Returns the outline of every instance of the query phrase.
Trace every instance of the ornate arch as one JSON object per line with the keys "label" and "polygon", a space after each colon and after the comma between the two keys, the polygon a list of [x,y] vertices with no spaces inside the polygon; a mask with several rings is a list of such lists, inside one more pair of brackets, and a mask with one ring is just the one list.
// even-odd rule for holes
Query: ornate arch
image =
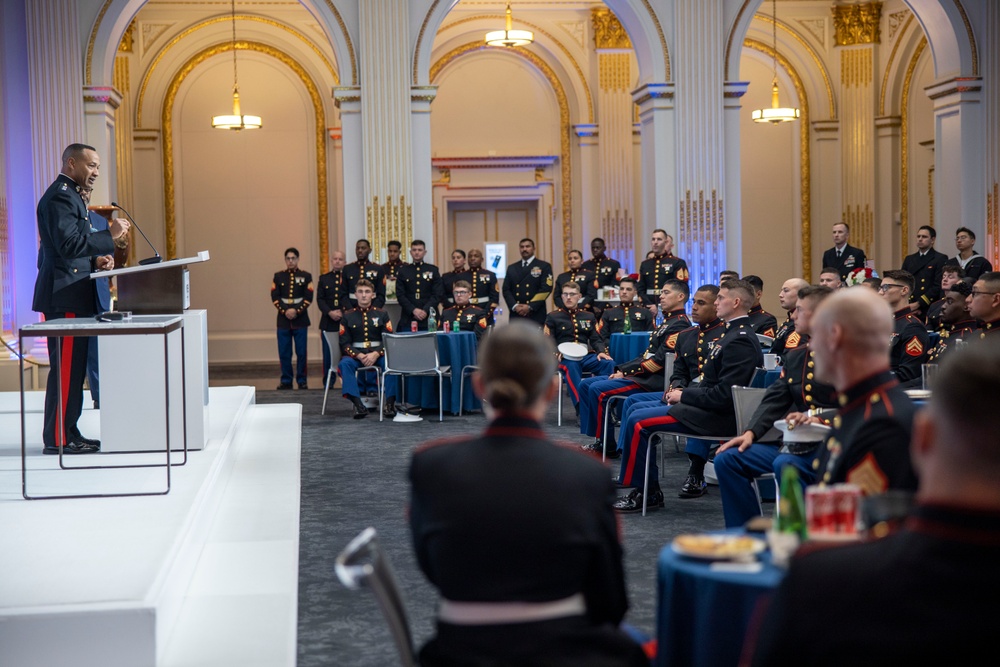
{"label": "ornate arch", "polygon": [[[326,157],[326,126],[323,100],[315,83],[301,65],[290,56],[270,45],[247,41],[236,41],[235,49],[261,53],[276,59],[295,73],[306,88],[314,108],[318,217],[318,231],[323,272],[328,271],[329,244],[328,229],[328,193]],[[176,97],[184,80],[200,65],[214,56],[232,51],[234,46],[232,42],[226,42],[205,48],[187,60],[173,76],[165,94],[161,111],[162,151],[164,182],[165,227],[168,259],[175,258],[177,253],[173,152],[173,108]]]}
{"label": "ornate arch", "polygon": [[515,56],[527,61],[539,71],[549,82],[557,98],[560,117],[560,160],[562,187],[561,197],[563,253],[565,258],[572,247],[572,195],[571,128],[569,103],[564,88],[556,73],[548,64],[532,51],[520,47],[508,48],[487,46],[481,42],[477,41],[465,44],[450,51],[437,60],[429,70],[428,81],[433,82],[443,69],[460,57],[476,51],[494,51],[498,53]]}
{"label": "ornate arch", "polygon": [[[90,32],[85,55],[84,72],[85,85],[112,85],[115,58],[119,44],[130,23],[147,0],[104,0]],[[352,41],[346,25],[332,0],[323,0],[324,12],[314,6],[319,0],[298,0],[302,5],[320,20],[320,24],[329,39],[338,63],[350,63],[352,85],[358,85],[358,74],[356,58]],[[332,29],[327,17],[331,15],[338,28]]]}
{"label": "ornate arch", "polygon": [[927,37],[922,37],[909,61],[904,77],[901,95],[901,127],[900,132],[901,158],[901,191],[900,210],[901,256],[905,257],[907,253],[908,240],[909,186],[909,145],[909,97],[913,76],[920,58],[928,44]]}

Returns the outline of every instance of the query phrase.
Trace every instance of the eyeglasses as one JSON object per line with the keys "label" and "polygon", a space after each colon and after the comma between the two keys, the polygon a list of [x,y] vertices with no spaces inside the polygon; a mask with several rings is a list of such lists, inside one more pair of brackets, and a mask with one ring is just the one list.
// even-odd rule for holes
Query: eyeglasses
{"label": "eyeglasses", "polygon": [[565,292],[561,293],[562,298],[566,298],[572,296],[579,296],[581,295],[577,292]]}
{"label": "eyeglasses", "polygon": [[900,288],[905,287],[904,285],[894,284],[886,284],[884,283],[879,286],[877,292],[882,293],[886,292],[890,289],[895,288]]}
{"label": "eyeglasses", "polygon": [[453,290],[453,294],[456,295],[466,295],[470,293],[468,290]]}
{"label": "eyeglasses", "polygon": [[1000,292],[990,292],[986,291],[972,290],[971,292],[971,296],[974,297],[980,295],[995,295],[999,293],[1000,293]]}

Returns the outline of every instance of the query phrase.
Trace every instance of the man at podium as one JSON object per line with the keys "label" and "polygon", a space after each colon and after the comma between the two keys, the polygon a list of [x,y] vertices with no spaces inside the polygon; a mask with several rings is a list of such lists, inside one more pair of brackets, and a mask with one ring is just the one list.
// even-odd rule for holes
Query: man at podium
{"label": "man at podium", "polygon": [[[110,221],[109,230],[92,231],[87,208],[81,195],[83,188],[92,188],[99,174],[100,159],[94,147],[75,143],[63,151],[61,173],[40,199],[37,209],[37,222],[39,238],[38,270],[33,297],[32,310],[42,313],[45,320],[91,316],[95,314],[97,300],[94,281],[88,277],[93,270],[113,269],[114,240],[127,234],[130,222],[117,218]],[[59,361],[61,373],[52,368],[47,380],[44,412],[43,435],[43,454],[58,454],[61,447],[64,454],[85,454],[100,451],[100,441],[83,437],[76,425],[82,411],[83,388],[89,342],[87,337],[48,338],[49,358]],[[64,406],[62,428],[56,428],[60,403]]]}

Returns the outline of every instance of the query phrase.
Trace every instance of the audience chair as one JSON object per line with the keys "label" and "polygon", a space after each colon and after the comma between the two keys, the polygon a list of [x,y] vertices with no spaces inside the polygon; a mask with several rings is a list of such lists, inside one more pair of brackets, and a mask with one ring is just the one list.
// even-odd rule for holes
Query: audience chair
{"label": "audience chair", "polygon": [[384,396],[384,377],[391,374],[400,376],[400,403],[405,402],[405,377],[410,376],[432,376],[438,378],[439,421],[443,421],[443,379],[451,376],[450,366],[440,366],[437,342],[437,334],[433,332],[413,334],[387,334],[383,336],[385,368],[382,373],[383,381],[380,385],[380,422],[383,418],[381,409]]}
{"label": "audience chair", "polygon": [[417,667],[418,663],[402,598],[392,567],[376,540],[377,536],[374,527],[368,527],[352,540],[335,559],[335,571],[338,578],[345,587],[356,590],[362,586],[370,588],[386,621],[400,656],[400,664],[404,667]]}
{"label": "audience chair", "polygon": [[[329,390],[337,371],[337,365],[332,363],[331,364],[325,380],[323,403],[321,411],[321,415],[325,415],[325,411]],[[331,339],[333,332],[322,331],[322,334],[328,347],[333,350],[337,347]]]}
{"label": "audience chair", "polygon": [[462,416],[464,404],[464,389],[467,379],[475,372],[479,370],[479,365],[470,364],[470,365],[463,366],[460,372],[460,399],[458,412],[458,416]]}
{"label": "audience chair", "polygon": [[[758,388],[733,386],[732,390],[737,426],[735,435],[701,435],[687,434],[687,438],[725,442],[743,433],[749,426],[751,417],[761,402],[766,390]],[[646,515],[646,505],[648,497],[648,485],[651,451],[662,438],[672,434],[665,432],[652,433],[649,439],[645,464],[643,495],[643,505],[642,516]]]}

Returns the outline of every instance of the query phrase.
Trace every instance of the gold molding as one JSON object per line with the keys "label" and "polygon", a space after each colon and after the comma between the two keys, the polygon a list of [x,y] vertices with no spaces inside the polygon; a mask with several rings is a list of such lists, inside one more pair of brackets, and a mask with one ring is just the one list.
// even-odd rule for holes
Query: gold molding
{"label": "gold molding", "polygon": [[[826,65],[815,50],[813,46],[796,31],[786,24],[778,21],[777,27],[786,33],[794,39],[802,46],[812,59],[822,77],[828,95],[830,120],[837,120],[836,98]],[[770,15],[756,14],[752,20],[758,20],[768,24],[774,24],[774,19]]]}
{"label": "gold molding", "polygon": [[[92,28],[88,41],[86,54],[85,75],[86,85],[92,85],[92,63],[95,41],[105,15],[108,9],[114,0],[105,0]],[[324,0],[337,22],[346,43],[351,69],[352,85],[358,85],[358,76],[356,58],[352,41],[344,21],[332,0]],[[334,77],[339,81],[338,75],[334,72]],[[222,20],[230,20],[229,17]]]}
{"label": "gold molding", "polygon": [[[274,58],[288,67],[298,76],[306,88],[314,107],[318,218],[318,230],[320,245],[321,268],[324,273],[328,271],[329,259],[328,215],[326,147],[326,125],[323,101],[315,84],[302,66],[289,55],[269,45],[256,42],[236,41],[235,50],[246,50],[264,54]],[[161,119],[164,183],[165,226],[167,246],[167,259],[176,258],[177,252],[173,152],[173,106],[182,83],[191,72],[209,58],[232,51],[234,46],[232,42],[226,42],[205,48],[188,59],[173,76],[164,98]]]}
{"label": "gold molding", "polygon": [[557,98],[560,116],[560,161],[562,182],[561,187],[562,233],[564,261],[572,247],[572,178],[571,143],[572,127],[570,121],[569,103],[562,83],[553,69],[539,56],[522,47],[507,48],[486,46],[483,42],[475,41],[460,46],[443,55],[430,67],[429,80],[433,81],[446,66],[459,57],[475,51],[491,51],[518,56],[526,60],[536,67],[550,83]]}
{"label": "gold molding", "polygon": [[[581,82],[581,88],[584,92],[588,111],[588,122],[593,124],[594,120],[593,102],[590,84],[579,64],[564,44],[553,35],[540,26],[519,19],[515,22],[530,28],[534,31],[551,39],[572,65]],[[442,25],[438,32],[444,31],[458,25],[477,20],[489,19],[504,20],[504,15],[479,15],[461,18],[446,25]],[[433,76],[429,76],[429,80],[433,80]]]}
{"label": "gold molding", "polygon": [[[412,66],[412,85],[419,85],[418,70],[418,66],[423,37],[430,19],[440,0],[434,0],[424,17],[420,27],[415,45]],[[433,76],[429,76],[429,80],[433,80]],[[439,32],[444,28],[439,28]]]}
{"label": "gold molding", "polygon": [[[733,40],[735,36],[735,29],[740,23],[741,18],[746,11],[749,4],[754,0],[744,0],[738,11],[735,19],[732,25],[733,27],[729,32],[727,40],[724,58],[724,67],[723,76],[725,80],[729,80],[730,63],[730,59]],[[754,19],[751,16],[751,21]]]}
{"label": "gold molding", "polygon": [[801,112],[800,123],[800,196],[802,275],[811,281],[812,255],[811,222],[811,168],[809,127],[810,129],[808,98],[800,75],[788,60],[780,52],[776,53],[771,45],[752,39],[745,39],[743,46],[757,51],[777,60],[778,64],[787,72],[795,87]]}
{"label": "gold molding", "polygon": [[632,45],[628,35],[618,18],[610,9],[594,7],[591,11],[591,21],[594,32],[595,49],[632,49]]}
{"label": "gold molding", "polygon": [[665,75],[665,82],[671,82],[671,67],[668,47],[662,27],[654,10],[648,0],[641,0],[649,15],[652,22],[657,32],[661,47],[664,59]]}
{"label": "gold molding", "polygon": [[866,4],[836,5],[831,8],[835,31],[834,40],[834,46],[846,46],[864,44],[876,44],[881,43],[880,25],[882,9],[882,2],[871,2]]}
{"label": "gold molding", "polygon": [[879,116],[885,116],[885,99],[888,85],[893,64],[900,46],[904,42],[906,34],[910,25],[914,19],[914,15],[911,11],[908,18],[899,31],[899,37],[895,41],[884,73],[879,100]]}
{"label": "gold molding", "polygon": [[122,37],[121,41],[118,48],[119,53],[129,53],[133,51],[134,39],[136,25],[134,17]]}
{"label": "gold molding", "polygon": [[909,157],[908,142],[909,96],[912,79],[918,61],[928,43],[925,35],[917,45],[907,67],[901,97],[901,128],[900,132],[901,154],[901,189],[900,212],[901,247],[901,257],[907,256],[909,226],[908,222],[909,206],[909,168],[908,161]]}
{"label": "gold molding", "polygon": [[631,53],[598,53],[599,89],[604,92],[619,91],[629,92],[631,85]]}
{"label": "gold molding", "polygon": [[841,73],[841,85],[846,88],[855,87],[867,87],[872,83],[873,73],[873,50],[869,48],[860,48],[856,49],[844,49],[840,51]]}
{"label": "gold molding", "polygon": [[972,76],[979,76],[978,49],[974,32],[972,29],[971,24],[963,5],[960,0],[953,0],[963,22],[969,40],[972,63]]}
{"label": "gold molding", "polygon": [[[147,88],[152,79],[154,71],[170,49],[195,32],[203,28],[219,23],[232,21],[232,16],[219,16],[204,20],[187,28],[176,35],[159,50],[148,66],[141,82],[137,99],[136,120],[136,127],[142,127],[142,118],[144,99]],[[261,23],[284,30],[296,37],[308,46],[321,60],[326,66],[334,80],[334,85],[339,85],[339,76],[333,65],[319,49],[307,37],[290,26],[271,19],[255,15],[237,14],[235,19]]]}

